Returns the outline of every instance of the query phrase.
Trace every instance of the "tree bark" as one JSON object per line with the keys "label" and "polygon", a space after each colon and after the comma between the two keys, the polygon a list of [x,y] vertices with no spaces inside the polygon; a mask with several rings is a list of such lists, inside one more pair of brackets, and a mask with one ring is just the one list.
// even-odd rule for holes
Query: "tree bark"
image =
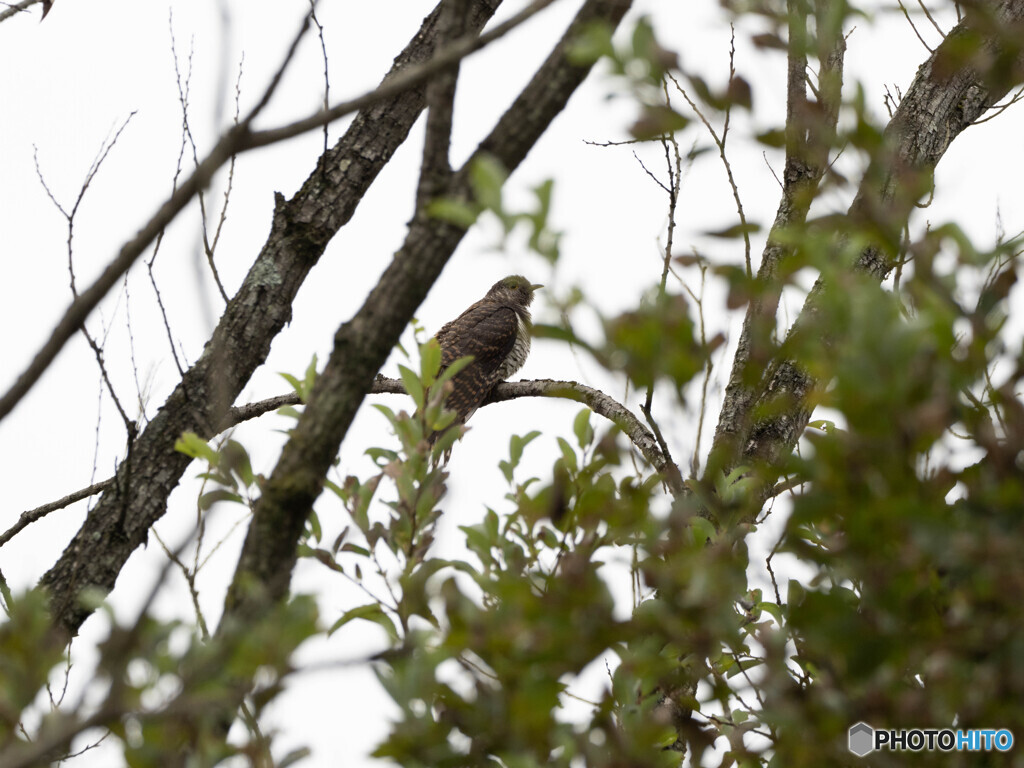
{"label": "tree bark", "polygon": [[[324,479],[356,412],[373,383],[373,379],[462,238],[466,230],[431,217],[421,208],[412,222],[405,242],[357,314],[337,330],[331,355],[315,385],[301,419],[291,435],[255,509],[226,603],[220,631],[231,622],[243,621],[262,612],[269,603],[286,597],[297,556],[298,539],[314,502],[322,491]],[[630,6],[630,0],[586,0],[565,35],[471,159],[434,193],[460,200],[472,200],[468,169],[482,152],[494,157],[510,172],[514,170],[563,108],[591,68],[570,62],[567,52],[569,45],[586,25],[598,20],[616,26]]]}
{"label": "tree bark", "polygon": [[[409,133],[424,106],[424,88],[418,86],[361,111],[336,145],[324,154],[299,191],[288,201],[277,194],[270,235],[236,295],[228,304],[206,348],[146,428],[133,443],[117,472],[113,487],[105,493],[55,565],[40,582],[49,591],[54,628],[65,638],[73,636],[92,611],[78,600],[83,589],[113,590],[118,574],[132,552],[147,539],[149,528],[165,513],[170,492],[176,487],[191,459],[174,450],[175,442],[185,430],[212,438],[225,413],[258,366],[265,361],[272,340],[291,318],[291,305],[303,281],[322,254],[328,242],[351,217],[367,189]],[[418,33],[396,59],[388,77],[429,59],[435,50],[440,4],[424,21]],[[471,4],[465,29],[479,30],[494,13],[501,0],[474,0]]]}
{"label": "tree bark", "polygon": [[[883,134],[883,149],[872,159],[847,215],[851,225],[876,234],[876,242],[862,251],[851,268],[882,282],[892,270],[901,232],[918,200],[930,190],[935,166],[957,136],[1024,79],[1024,59],[1021,42],[1024,29],[1024,0],[1002,0],[985,5],[971,6],[965,17],[922,65]],[[777,358],[766,367],[749,399],[727,398],[720,417],[720,425],[741,425],[731,438],[735,450],[716,464],[719,470],[742,464],[779,467],[804,431],[814,407],[810,397],[816,381],[792,359]],[[814,322],[823,302],[824,282],[820,277],[807,297],[801,312],[787,336],[787,346],[797,334],[820,334]],[[754,422],[749,415],[761,409],[776,416]],[[773,482],[766,477],[761,500],[766,500]],[[822,344],[832,344],[834,339],[820,338]]]}

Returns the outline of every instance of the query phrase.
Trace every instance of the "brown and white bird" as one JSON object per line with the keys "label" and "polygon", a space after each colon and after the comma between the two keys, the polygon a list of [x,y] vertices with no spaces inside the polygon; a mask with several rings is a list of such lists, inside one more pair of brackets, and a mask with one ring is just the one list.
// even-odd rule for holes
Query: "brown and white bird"
{"label": "brown and white bird", "polygon": [[495,283],[484,297],[438,331],[436,337],[440,344],[442,354],[441,365],[442,370],[460,358],[471,355],[474,359],[452,379],[453,389],[446,399],[446,406],[457,413],[456,425],[465,423],[490,393],[496,384],[506,379],[522,367],[530,351],[531,319],[529,309],[535,290],[543,286],[531,283],[524,277],[514,274]]}

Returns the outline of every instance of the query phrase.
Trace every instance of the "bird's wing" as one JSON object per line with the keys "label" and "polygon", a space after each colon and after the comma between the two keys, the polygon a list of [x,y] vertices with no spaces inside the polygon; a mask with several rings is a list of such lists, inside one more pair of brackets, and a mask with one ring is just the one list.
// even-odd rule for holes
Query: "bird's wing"
{"label": "bird's wing", "polygon": [[517,334],[519,322],[515,310],[507,306],[479,303],[470,308],[454,321],[443,327],[436,335],[442,347],[442,369],[461,357],[472,355],[475,360],[452,379],[453,389],[446,402],[448,406],[459,414],[459,421],[464,421],[480,404],[497,382],[498,370],[513,348]]}

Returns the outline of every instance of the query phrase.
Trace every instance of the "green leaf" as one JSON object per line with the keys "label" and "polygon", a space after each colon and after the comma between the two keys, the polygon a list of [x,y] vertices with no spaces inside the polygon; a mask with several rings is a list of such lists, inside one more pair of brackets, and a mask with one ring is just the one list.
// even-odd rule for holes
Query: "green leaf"
{"label": "green leaf", "polygon": [[219,466],[223,471],[232,472],[240,479],[245,487],[250,487],[254,482],[254,475],[249,456],[244,446],[237,441],[230,439],[221,447]]}
{"label": "green leaf", "polygon": [[715,231],[709,231],[704,233],[706,236],[725,239],[731,239],[740,238],[745,235],[754,234],[760,231],[760,225],[755,223],[747,222],[746,224],[738,223],[726,228]]}
{"label": "green leaf", "polygon": [[282,416],[293,418],[297,420],[301,417],[301,412],[297,410],[294,406],[286,405],[277,409],[276,413]]}
{"label": "green leaf", "polygon": [[299,397],[302,403],[306,403],[315,383],[317,376],[317,356],[314,354],[311,361],[307,367],[301,380],[291,374],[279,371],[279,375],[287,381]]}
{"label": "green leaf", "polygon": [[314,510],[311,510],[309,514],[308,520],[311,536],[317,543],[322,539],[322,530],[318,516]]}
{"label": "green leaf", "polygon": [[590,423],[590,417],[591,410],[588,408],[584,408],[576,416],[573,423],[573,431],[580,449],[584,449],[591,444],[594,438],[594,431]]}
{"label": "green leaf", "polygon": [[525,446],[540,436],[541,432],[536,429],[523,436],[513,434],[510,438],[510,461],[513,468],[519,465]]}
{"label": "green leaf", "polygon": [[316,354],[314,354],[305,372],[303,384],[305,397],[307,397],[314,387],[317,376],[317,365],[318,359]]}
{"label": "green leaf", "polygon": [[756,603],[753,610],[769,613],[776,621],[781,626],[783,623],[783,614],[782,607],[773,602],[766,601]]}
{"label": "green leaf", "polygon": [[440,367],[442,357],[440,345],[437,339],[432,337],[420,347],[420,369],[422,382],[428,386],[432,385],[436,380]]}
{"label": "green leaf", "polygon": [[[439,425],[440,428],[444,430],[434,444],[431,450],[432,456],[439,458],[452,448],[454,444],[461,436],[462,432],[460,428],[456,427],[449,429],[445,429]],[[450,423],[455,419],[445,419]]]}
{"label": "green leaf", "polygon": [[379,447],[371,447],[366,449],[365,454],[371,458],[380,468],[398,459],[398,453],[393,450]]}
{"label": "green leaf", "polygon": [[289,768],[289,766],[295,765],[311,755],[312,751],[307,747],[303,747],[292,750],[288,753],[276,763],[277,768]]}
{"label": "green leaf", "polygon": [[296,377],[286,372],[279,372],[279,375],[286,380],[296,393],[300,395],[300,399],[302,399],[301,391],[303,386],[301,381]]}
{"label": "green leaf", "polygon": [[361,619],[375,623],[385,629],[390,639],[394,642],[399,641],[399,634],[391,617],[383,610],[379,604],[371,603],[351,609],[343,614],[330,628],[327,633],[329,637],[343,626],[356,619]]}
{"label": "green leaf", "polygon": [[475,359],[473,355],[468,355],[457,359],[447,366],[437,379],[434,386],[441,385],[450,380],[467,366]]}
{"label": "green leaf", "polygon": [[238,494],[223,488],[210,491],[203,494],[199,497],[198,503],[200,510],[207,510],[212,507],[215,503],[222,501],[226,501],[244,504],[244,499]]}
{"label": "green leaf", "polygon": [[643,107],[640,116],[630,128],[631,134],[640,141],[646,141],[673,134],[686,128],[691,121],[687,117],[664,105],[648,105]]}
{"label": "green leaf", "polygon": [[504,167],[494,156],[484,153],[474,159],[470,168],[470,182],[477,200],[483,207],[500,214],[503,210],[502,199],[502,188],[507,178],[508,174]]}
{"label": "green leaf", "polygon": [[694,516],[689,521],[690,527],[696,544],[702,546],[707,542],[716,540],[717,534],[713,524],[704,517]]}
{"label": "green leaf", "polygon": [[407,392],[415,402],[417,409],[423,409],[425,400],[423,385],[416,373],[409,368],[403,365],[398,366],[401,378]]}
{"label": "green leaf", "polygon": [[427,207],[427,214],[432,217],[455,225],[468,230],[476,221],[482,211],[481,207],[470,203],[452,198],[439,198],[431,201]]}
{"label": "green leaf", "polygon": [[184,432],[181,437],[176,442],[174,448],[177,451],[192,458],[201,458],[208,462],[211,466],[217,466],[219,459],[219,455],[208,443],[193,432]]}
{"label": "green leaf", "polygon": [[781,148],[785,146],[785,132],[780,129],[772,129],[756,135],[756,140],[763,145],[774,148]]}
{"label": "green leaf", "polygon": [[577,35],[568,48],[567,57],[571,63],[579,65],[591,65],[603,56],[614,57],[615,52],[612,40],[612,29],[608,23],[601,21],[595,21],[586,26],[581,34]]}
{"label": "green leaf", "polygon": [[572,475],[577,471],[578,465],[577,457],[574,450],[568,442],[563,437],[558,437],[557,439],[566,468]]}
{"label": "green leaf", "polygon": [[392,426],[392,427],[397,429],[397,424],[398,418],[394,411],[386,405],[379,403],[375,403],[371,405],[373,407],[383,414]]}

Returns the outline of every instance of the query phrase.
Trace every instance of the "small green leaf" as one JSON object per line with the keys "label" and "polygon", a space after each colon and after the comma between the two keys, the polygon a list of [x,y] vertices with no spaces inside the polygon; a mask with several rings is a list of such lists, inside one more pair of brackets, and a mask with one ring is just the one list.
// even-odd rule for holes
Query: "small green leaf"
{"label": "small green leaf", "polygon": [[287,417],[293,418],[297,420],[301,417],[301,412],[297,410],[294,406],[287,405],[277,409],[277,414]]}
{"label": "small green leaf", "polygon": [[781,627],[783,619],[782,607],[775,603],[766,601],[756,603],[753,610],[769,613]]}
{"label": "small green leaf", "polygon": [[386,405],[378,403],[375,403],[371,405],[373,407],[382,413],[392,426],[392,427],[397,428],[397,422],[398,418],[394,411]]}
{"label": "small green leaf", "polygon": [[567,57],[571,63],[579,65],[591,65],[603,56],[614,57],[615,53],[612,41],[612,30],[609,24],[598,21],[590,24],[573,40],[568,50]]}
{"label": "small green leaf", "polygon": [[792,607],[801,604],[804,600],[806,593],[804,586],[794,579],[791,579],[788,584],[787,595],[787,606]]}
{"label": "small green leaf", "polygon": [[754,234],[760,231],[760,225],[755,223],[747,222],[746,224],[738,223],[726,228],[720,230],[705,232],[705,235],[718,238],[729,239],[741,238],[745,235]]}
{"label": "small green leaf", "polygon": [[440,428],[444,430],[434,444],[431,450],[431,455],[436,458],[442,457],[445,453],[451,449],[454,444],[462,435],[462,429],[458,427],[448,429]]}
{"label": "small green leaf", "polygon": [[217,466],[219,459],[219,455],[208,443],[193,432],[185,432],[176,442],[174,447],[176,451],[193,458],[201,458],[205,460],[212,466]]}
{"label": "small green leaf", "polygon": [[421,360],[420,365],[422,382],[428,386],[433,384],[437,377],[439,371],[442,358],[440,344],[436,338],[431,338],[420,347],[420,352]]}
{"label": "small green leaf", "polygon": [[392,619],[384,611],[379,604],[373,603],[356,607],[346,612],[332,625],[327,634],[331,635],[346,624],[356,619],[361,619],[375,623],[384,628],[393,642],[397,642],[399,638],[397,630]]}
{"label": "small green leaf", "polygon": [[305,372],[303,384],[304,388],[304,395],[307,397],[314,387],[317,376],[317,365],[318,359],[316,354],[314,354]]}
{"label": "small green leaf", "polygon": [[534,430],[523,436],[513,434],[510,439],[510,459],[512,467],[518,466],[522,456],[524,448],[541,434],[539,430]]}
{"label": "small green leaf", "polygon": [[285,372],[280,372],[279,375],[286,380],[296,393],[299,394],[301,399],[302,382],[297,377]]}
{"label": "small green leaf", "polygon": [[584,408],[576,416],[573,423],[573,431],[580,449],[584,449],[591,444],[594,438],[594,431],[590,423],[589,417],[591,412],[589,408]]}
{"label": "small green leaf", "polygon": [[398,455],[394,450],[377,447],[370,447],[365,452],[380,468],[398,459]]}
{"label": "small green leaf", "polygon": [[425,401],[423,385],[416,373],[409,368],[403,365],[399,365],[399,372],[407,393],[411,396],[416,405],[417,409],[422,409]]}
{"label": "small green leaf", "polygon": [[673,134],[686,128],[691,121],[687,117],[664,105],[656,105],[652,106],[644,106],[640,116],[630,128],[631,134],[640,141],[646,141]]}
{"label": "small green leaf", "polygon": [[435,386],[441,385],[450,380],[467,366],[475,359],[473,355],[467,355],[456,360],[446,367],[444,372],[436,379]]}
{"label": "small green leaf", "polygon": [[568,442],[563,437],[558,437],[557,440],[562,453],[566,468],[572,475],[577,471],[578,465],[577,457],[574,450]]}
{"label": "small green leaf", "polygon": [[690,528],[694,536],[694,540],[699,546],[703,546],[706,542],[715,540],[717,534],[713,525],[710,521],[703,517],[695,516],[690,519]]}
{"label": "small green leaf", "polygon": [[470,182],[477,200],[480,204],[486,208],[499,213],[503,210],[502,199],[502,188],[507,178],[508,173],[501,163],[494,157],[488,154],[482,154],[473,160],[470,169]]}
{"label": "small green leaf", "polygon": [[255,480],[249,456],[244,446],[236,440],[229,439],[221,449],[219,467],[226,472],[233,472],[242,482],[245,487],[251,486]]}
{"label": "small green leaf", "polygon": [[785,146],[785,132],[780,129],[772,129],[756,135],[756,140],[763,145],[774,148],[781,148]]}
{"label": "small green leaf", "polygon": [[200,495],[198,503],[200,509],[207,510],[216,503],[222,501],[226,501],[240,503],[244,503],[243,497],[226,489],[216,489]]}
{"label": "small green leaf", "polygon": [[308,520],[311,536],[315,542],[320,542],[322,535],[322,530],[318,516],[315,511],[311,510],[309,514]]}
{"label": "small green leaf", "polygon": [[429,216],[455,225],[468,230],[475,223],[481,212],[481,208],[466,202],[450,198],[438,198],[430,202],[427,207],[427,212]]}

